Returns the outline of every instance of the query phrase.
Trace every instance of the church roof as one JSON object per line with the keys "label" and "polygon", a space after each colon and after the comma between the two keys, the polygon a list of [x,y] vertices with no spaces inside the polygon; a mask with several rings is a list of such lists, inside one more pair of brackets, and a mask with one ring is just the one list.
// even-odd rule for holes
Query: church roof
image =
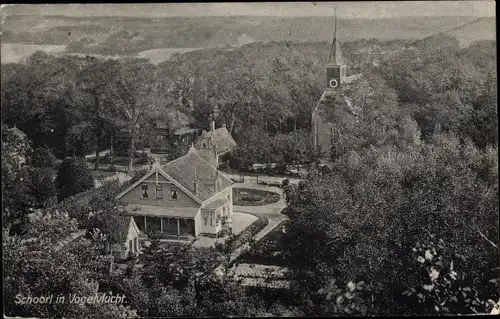
{"label": "church roof", "polygon": [[330,121],[337,117],[339,111],[348,113],[354,116],[358,116],[362,110],[358,106],[353,103],[352,99],[344,95],[342,91],[333,91],[325,90],[322,95],[316,106],[313,114],[321,116],[325,121]]}
{"label": "church roof", "polygon": [[[188,190],[200,200],[203,201],[211,197],[220,191],[232,185],[233,183],[230,179],[201,157],[193,146],[192,146],[188,153],[162,166],[161,169],[182,186]],[[195,191],[194,186],[195,180],[197,185],[197,192]],[[216,186],[218,183],[218,189]]]}
{"label": "church roof", "polygon": [[210,138],[210,142],[215,145],[218,153],[222,153],[226,151],[230,150],[236,147],[237,145],[233,138],[225,126],[217,129],[209,132],[205,131],[202,134],[201,138]]}

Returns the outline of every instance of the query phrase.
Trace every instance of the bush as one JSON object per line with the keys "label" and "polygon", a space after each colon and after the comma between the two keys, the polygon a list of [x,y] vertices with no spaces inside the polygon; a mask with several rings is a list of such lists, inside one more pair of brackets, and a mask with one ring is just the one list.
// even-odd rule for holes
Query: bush
{"label": "bush", "polygon": [[87,227],[89,222],[89,215],[90,211],[109,210],[117,204],[114,198],[119,193],[121,189],[117,180],[103,183],[103,186],[97,189],[95,188],[68,198],[67,198],[56,205],[55,208],[61,211],[67,212],[70,217],[76,219],[79,224],[79,228],[83,229]]}
{"label": "bush", "polygon": [[46,146],[42,147],[40,147],[35,149],[33,152],[31,160],[31,165],[35,167],[54,167],[56,162],[56,158],[53,154],[51,149]]}
{"label": "bush", "polygon": [[128,181],[128,185],[127,187],[133,184],[138,181],[145,175],[150,171],[147,169],[142,169],[140,170],[134,171],[134,174],[132,178]]}
{"label": "bush", "polygon": [[53,181],[53,173],[52,169],[48,168],[36,168],[30,172],[31,182],[29,187],[31,196],[32,196],[35,202],[35,207],[40,208],[47,207],[57,202],[57,189]]}
{"label": "bush", "polygon": [[90,189],[94,188],[94,181],[92,176],[86,165],[83,161],[70,158],[64,159],[57,174],[56,181],[57,186],[59,189],[58,199],[61,200]]}
{"label": "bush", "polygon": [[281,187],[283,187],[283,188],[289,185],[290,182],[289,179],[286,178],[282,180]]}
{"label": "bush", "polygon": [[263,199],[262,197],[257,195],[249,194],[250,195],[242,196],[240,200],[242,201],[251,202],[257,202],[262,200]]}

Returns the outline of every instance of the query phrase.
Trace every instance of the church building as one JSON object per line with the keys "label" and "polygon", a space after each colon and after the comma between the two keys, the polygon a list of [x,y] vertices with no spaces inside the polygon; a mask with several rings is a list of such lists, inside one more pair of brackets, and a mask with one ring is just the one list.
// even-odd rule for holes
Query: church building
{"label": "church building", "polygon": [[323,162],[328,161],[335,156],[336,148],[340,145],[339,140],[342,139],[343,132],[342,128],[351,125],[356,125],[357,119],[361,110],[354,105],[353,99],[348,96],[351,94],[350,85],[356,82],[362,76],[359,74],[347,76],[347,69],[346,64],[342,55],[340,43],[337,31],[337,20],[335,16],[335,23],[333,39],[326,67],[325,87],[321,97],[312,114],[311,128],[312,136],[312,142],[317,155]]}

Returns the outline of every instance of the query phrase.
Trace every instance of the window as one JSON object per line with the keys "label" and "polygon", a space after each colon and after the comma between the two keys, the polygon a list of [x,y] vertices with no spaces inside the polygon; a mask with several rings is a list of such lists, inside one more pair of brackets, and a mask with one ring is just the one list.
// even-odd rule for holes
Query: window
{"label": "window", "polygon": [[172,187],[171,190],[171,199],[177,199],[177,191],[175,187]]}
{"label": "window", "polygon": [[148,185],[146,184],[142,184],[141,188],[142,190],[141,194],[141,198],[148,198]]}
{"label": "window", "polygon": [[162,199],[163,197],[162,189],[162,185],[157,185],[156,188],[156,199]]}
{"label": "window", "polygon": [[207,147],[206,143],[203,143],[203,148],[206,148]]}
{"label": "window", "polygon": [[133,253],[134,252],[133,249],[133,244],[132,240],[129,240],[129,253]]}

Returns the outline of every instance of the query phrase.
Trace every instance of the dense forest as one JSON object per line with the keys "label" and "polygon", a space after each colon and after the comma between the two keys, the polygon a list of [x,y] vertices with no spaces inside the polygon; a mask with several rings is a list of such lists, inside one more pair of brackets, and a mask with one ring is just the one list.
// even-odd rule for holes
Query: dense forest
{"label": "dense forest", "polygon": [[[210,49],[187,53],[156,66],[139,59],[107,61],[94,58],[57,57],[37,52],[23,64],[2,65],[2,120],[7,127],[15,125],[27,134],[32,144],[23,144],[3,129],[2,179],[4,202],[5,295],[54,292],[82,292],[109,291],[127,294],[127,306],[99,305],[92,307],[59,307],[51,305],[18,306],[12,301],[6,302],[6,315],[85,317],[168,316],[352,315],[412,315],[482,313],[490,311],[499,297],[498,140],[496,54],[495,41],[478,41],[463,49],[453,37],[439,35],[419,42],[362,40],[342,44],[349,74],[362,74],[373,94],[352,97],[363,111],[356,126],[343,127],[343,134],[329,168],[313,168],[302,182],[285,186],[289,222],[284,250],[290,278],[296,280],[300,292],[281,300],[268,292],[245,289],[231,281],[214,276],[209,265],[224,258],[222,251],[212,250],[208,253],[174,247],[154,258],[140,276],[134,273],[110,277],[97,270],[104,264],[101,253],[108,237],[94,233],[59,250],[56,244],[73,232],[85,227],[88,210],[117,214],[113,199],[120,186],[106,184],[105,191],[84,191],[86,198],[60,196],[62,179],[47,178],[47,167],[53,167],[52,153],[60,159],[110,148],[116,131],[126,129],[132,138],[129,154],[148,142],[154,122],[178,111],[193,119],[191,126],[207,129],[212,115],[219,124],[225,123],[239,145],[233,161],[239,166],[255,163],[315,163],[309,140],[311,113],[323,91],[328,43],[253,43],[233,50]],[[27,155],[31,167],[18,169],[8,155],[15,151]],[[68,163],[84,181],[85,172]],[[35,208],[43,208],[40,215],[27,214]],[[113,231],[102,226],[101,233],[109,235]],[[109,225],[99,220],[92,225]],[[50,248],[39,251],[40,244]]]}

